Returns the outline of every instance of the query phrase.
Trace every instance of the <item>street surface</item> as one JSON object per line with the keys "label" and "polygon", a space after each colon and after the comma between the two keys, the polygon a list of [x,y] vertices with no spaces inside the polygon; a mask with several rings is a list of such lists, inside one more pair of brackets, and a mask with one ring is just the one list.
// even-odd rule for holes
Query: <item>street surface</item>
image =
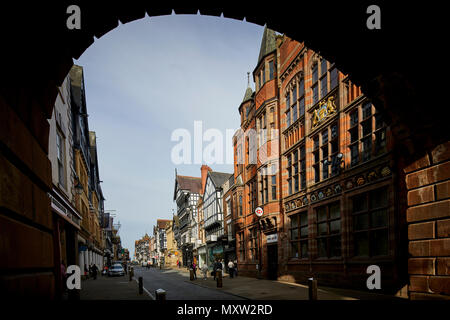
{"label": "street surface", "polygon": [[[164,289],[166,292],[166,299],[169,300],[244,300],[241,297],[211,288],[203,287],[195,284],[189,280],[189,274],[180,272],[175,269],[165,269],[161,270],[157,268],[150,268],[134,267],[134,276],[137,280],[141,275],[143,278],[143,286],[151,295],[155,296],[155,290],[160,289]],[[208,282],[215,283],[215,281],[210,277],[206,280],[199,278],[193,282]]]}

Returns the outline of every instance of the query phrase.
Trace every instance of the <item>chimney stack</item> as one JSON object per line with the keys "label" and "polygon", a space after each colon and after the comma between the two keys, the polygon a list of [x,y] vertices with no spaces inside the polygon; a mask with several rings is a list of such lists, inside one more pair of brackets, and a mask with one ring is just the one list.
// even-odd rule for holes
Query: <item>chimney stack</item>
{"label": "chimney stack", "polygon": [[212,171],[212,170],[209,166],[205,165],[202,165],[201,170],[202,187],[202,191],[201,192],[203,193],[205,187],[207,175],[208,171]]}

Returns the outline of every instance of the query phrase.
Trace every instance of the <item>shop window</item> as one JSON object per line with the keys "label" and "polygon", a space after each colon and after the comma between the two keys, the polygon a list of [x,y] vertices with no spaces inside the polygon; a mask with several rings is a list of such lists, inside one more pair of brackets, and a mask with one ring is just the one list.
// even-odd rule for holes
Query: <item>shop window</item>
{"label": "shop window", "polygon": [[370,257],[377,256],[384,256],[388,254],[388,242],[389,238],[388,233],[389,220],[388,213],[388,194],[386,187],[352,197],[353,238],[354,244],[354,256],[366,256]]}
{"label": "shop window", "polygon": [[289,231],[290,239],[290,258],[308,258],[308,221],[307,212],[303,212],[290,217],[290,227]]}
{"label": "shop window", "polygon": [[318,257],[332,258],[333,257],[341,257],[341,226],[340,203],[336,202],[329,205],[319,207],[315,209],[317,226],[317,239]]}

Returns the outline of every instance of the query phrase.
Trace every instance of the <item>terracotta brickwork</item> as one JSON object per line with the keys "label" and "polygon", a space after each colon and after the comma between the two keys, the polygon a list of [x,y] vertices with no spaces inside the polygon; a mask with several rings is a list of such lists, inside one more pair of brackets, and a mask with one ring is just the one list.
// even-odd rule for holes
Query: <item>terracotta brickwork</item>
{"label": "terracotta brickwork", "polygon": [[9,298],[24,296],[53,298],[55,293],[54,277],[53,222],[51,217],[50,202],[47,193],[51,187],[51,167],[47,155],[45,139],[48,139],[48,122],[38,104],[24,96],[15,101],[23,111],[28,111],[29,116],[36,115],[32,122],[28,117],[29,122],[23,120],[15,110],[4,100],[0,97],[0,165],[0,268],[2,272],[0,279],[1,295],[6,294]]}
{"label": "terracotta brickwork", "polygon": [[450,299],[450,174],[450,141],[438,146],[430,151],[424,156],[413,162],[404,169],[406,175],[407,199],[408,208],[406,214],[408,225],[409,253],[408,270],[410,277],[409,291],[411,299],[432,299],[439,298]]}
{"label": "terracotta brickwork", "polygon": [[[361,94],[361,90],[329,62],[303,44],[282,36],[275,36],[276,48],[261,59],[253,72],[256,90],[250,101],[244,101],[239,108],[241,119],[241,129],[234,137],[235,160],[235,179],[241,178],[244,184],[243,213],[236,221],[238,267],[241,274],[305,283],[310,276],[316,277],[321,285],[335,285],[366,289],[367,267],[372,264],[378,264],[383,272],[383,284],[385,291],[396,293],[404,290],[401,267],[398,263],[401,222],[395,183],[395,163],[392,153],[393,144],[390,129],[372,104]],[[365,219],[382,211],[382,224],[363,227],[363,234],[354,224],[357,216]],[[257,165],[250,163],[251,155],[246,138],[250,129],[256,130]],[[324,238],[324,224],[319,216],[321,210],[325,212],[338,211],[338,219],[333,221],[333,231],[330,221]],[[270,184],[265,181],[265,173],[276,162],[276,174],[269,173]],[[266,74],[271,61],[277,61],[272,79]],[[381,209],[372,209],[379,194],[383,194]],[[254,210],[256,206],[263,208],[265,214],[260,218],[256,217]],[[355,208],[361,198],[364,216]],[[270,135],[270,127],[279,130],[277,138]],[[261,133],[262,129],[269,131],[266,137]],[[341,160],[332,167],[330,161]],[[243,166],[237,162],[241,158],[244,162]],[[329,168],[322,164],[329,160]],[[330,245],[333,238],[338,245]],[[271,262],[274,258],[277,263],[276,267]],[[298,225],[301,215],[303,223]]]}

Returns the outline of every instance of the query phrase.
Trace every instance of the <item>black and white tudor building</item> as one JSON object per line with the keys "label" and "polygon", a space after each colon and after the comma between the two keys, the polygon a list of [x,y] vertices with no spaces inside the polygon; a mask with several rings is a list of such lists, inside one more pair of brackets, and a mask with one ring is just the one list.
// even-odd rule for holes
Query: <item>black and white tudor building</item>
{"label": "black and white tudor building", "polygon": [[204,225],[207,247],[207,263],[210,268],[213,265],[215,260],[224,258],[224,246],[221,239],[224,234],[224,227],[223,200],[222,202],[223,192],[222,185],[230,178],[232,174],[209,171],[207,177],[203,193],[203,203]]}

